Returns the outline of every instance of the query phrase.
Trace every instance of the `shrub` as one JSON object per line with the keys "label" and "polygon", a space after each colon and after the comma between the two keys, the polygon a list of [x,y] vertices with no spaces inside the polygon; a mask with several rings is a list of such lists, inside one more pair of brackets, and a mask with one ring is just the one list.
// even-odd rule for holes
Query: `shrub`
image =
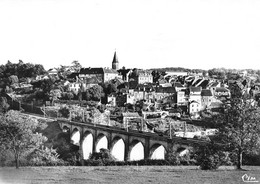
{"label": "shrub", "polygon": [[68,108],[66,107],[62,107],[64,108],[59,109],[59,113],[63,116],[61,117],[68,118],[69,118],[70,112]]}
{"label": "shrub", "polygon": [[36,166],[51,166],[64,165],[64,161],[58,158],[59,156],[55,149],[46,147],[42,147],[42,148],[34,150],[31,154],[30,153],[28,157],[29,163],[29,165]]}
{"label": "shrub", "polygon": [[218,168],[224,161],[225,156],[224,155],[220,148],[216,144],[212,143],[212,144],[200,146],[197,148],[195,158],[198,164],[202,170],[214,170]]}
{"label": "shrub", "polygon": [[220,164],[219,165],[220,161],[218,154],[212,154],[214,155],[209,155],[204,158],[204,159],[200,161],[200,168],[203,170],[214,170],[218,168]]}
{"label": "shrub", "polygon": [[166,159],[169,163],[169,165],[180,165],[180,159],[179,155],[175,152],[172,151],[166,154]]}

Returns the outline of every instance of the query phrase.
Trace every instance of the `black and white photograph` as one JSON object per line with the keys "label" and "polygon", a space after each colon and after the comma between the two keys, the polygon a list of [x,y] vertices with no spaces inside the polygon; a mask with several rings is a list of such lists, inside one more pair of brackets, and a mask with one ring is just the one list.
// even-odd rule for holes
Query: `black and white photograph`
{"label": "black and white photograph", "polygon": [[219,184],[260,183],[260,0],[60,0],[0,0],[0,184],[187,184]]}

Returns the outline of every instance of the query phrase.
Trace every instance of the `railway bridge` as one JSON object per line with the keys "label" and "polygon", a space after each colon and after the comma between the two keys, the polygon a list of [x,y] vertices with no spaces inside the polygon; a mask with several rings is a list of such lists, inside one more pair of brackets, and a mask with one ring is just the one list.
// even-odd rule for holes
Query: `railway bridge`
{"label": "railway bridge", "polygon": [[[57,120],[61,129],[65,132],[68,132],[72,143],[79,146],[79,150],[82,161],[88,159],[89,155],[94,152],[98,152],[100,148],[109,149],[113,156],[119,160],[126,161],[135,160],[132,155],[133,150],[137,144],[141,145],[142,150],[138,152],[140,159],[152,159],[155,152],[159,147],[163,149],[164,155],[170,151],[175,151],[182,150],[189,147],[192,147],[197,144],[208,144],[208,142],[206,141],[190,139],[191,138],[172,137],[164,136],[153,133],[121,128],[112,126],[96,124],[88,123],[81,123],[72,121],[62,120]],[[101,145],[101,141],[103,144]]]}

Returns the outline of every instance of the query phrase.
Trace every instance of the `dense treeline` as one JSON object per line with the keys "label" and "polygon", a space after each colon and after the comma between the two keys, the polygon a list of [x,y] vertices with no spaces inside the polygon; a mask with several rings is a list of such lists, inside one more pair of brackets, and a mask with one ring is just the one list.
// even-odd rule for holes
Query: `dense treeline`
{"label": "dense treeline", "polygon": [[45,70],[43,66],[44,65],[39,64],[25,63],[21,60],[18,60],[20,61],[16,64],[9,61],[4,65],[1,65],[0,68],[0,78],[7,78],[13,75],[17,76],[19,79],[23,78],[27,78],[36,77],[37,75],[41,75],[47,72]]}

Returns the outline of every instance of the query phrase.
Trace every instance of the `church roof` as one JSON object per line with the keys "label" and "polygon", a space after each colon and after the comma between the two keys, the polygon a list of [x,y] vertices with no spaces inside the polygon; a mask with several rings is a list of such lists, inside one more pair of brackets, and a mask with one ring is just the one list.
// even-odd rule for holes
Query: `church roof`
{"label": "church roof", "polygon": [[115,50],[113,59],[112,63],[119,63],[118,60],[117,55]]}

